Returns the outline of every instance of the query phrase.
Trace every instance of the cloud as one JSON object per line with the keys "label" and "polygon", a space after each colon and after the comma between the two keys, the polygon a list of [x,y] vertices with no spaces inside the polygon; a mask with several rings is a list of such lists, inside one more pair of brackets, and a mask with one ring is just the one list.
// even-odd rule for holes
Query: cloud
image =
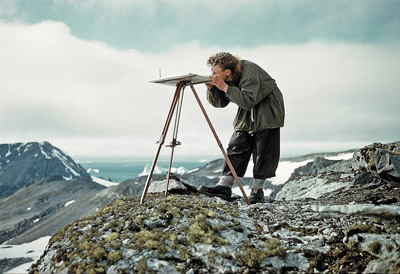
{"label": "cloud", "polygon": [[[287,114],[286,124],[281,133],[283,154],[302,151],[350,148],[356,144],[366,144],[377,141],[384,142],[397,140],[400,135],[398,120],[400,113],[399,78],[400,74],[398,44],[378,45],[340,42],[335,43],[318,40],[292,45],[269,45],[251,48],[235,47],[228,48],[204,47],[196,42],[177,44],[168,51],[156,54],[141,52],[133,49],[121,50],[100,42],[82,40],[72,35],[70,29],[63,22],[46,21],[33,25],[0,23],[0,37],[8,37],[0,45],[0,127],[0,142],[36,141],[48,140],[74,155],[150,155],[154,153],[171,103],[174,88],[147,82],[158,77],[160,68],[163,77],[192,73],[209,74],[206,58],[217,51],[228,50],[244,59],[252,60],[266,69],[276,80],[284,95]],[[188,87],[185,94],[178,139],[184,144],[176,149],[182,154],[220,155],[218,147],[206,122]],[[224,146],[232,133],[232,121],[237,108],[232,104],[225,109],[214,109],[206,102],[204,85],[198,85],[196,89]],[[170,134],[165,142],[170,143]]]}
{"label": "cloud", "polygon": [[[13,10],[7,15],[0,14],[0,19],[12,22],[38,23],[44,20],[63,21],[70,27],[73,35],[82,39],[102,41],[114,47],[122,49],[135,49],[149,53],[168,52],[176,44],[183,44],[197,41],[203,47],[256,47],[268,44],[304,43],[317,39],[334,42],[342,40],[358,43],[374,43],[399,42],[398,30],[400,26],[398,16],[400,9],[399,0],[385,0],[384,2],[375,0],[297,1],[293,0],[289,1],[269,0],[235,1],[221,0],[217,2],[208,0],[182,1],[177,0],[159,1],[122,0],[120,1],[104,0],[95,1],[91,0],[81,1],[76,0],[60,1],[25,1],[18,0],[11,2],[5,1],[0,2],[0,10]],[[12,9],[7,9],[11,4],[2,3],[12,3]]]}

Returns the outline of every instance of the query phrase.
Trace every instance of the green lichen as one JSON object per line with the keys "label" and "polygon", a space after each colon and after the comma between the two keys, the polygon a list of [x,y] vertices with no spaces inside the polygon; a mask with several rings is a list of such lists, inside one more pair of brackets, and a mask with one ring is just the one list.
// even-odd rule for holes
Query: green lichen
{"label": "green lichen", "polygon": [[358,241],[352,240],[350,240],[347,244],[347,248],[351,250],[355,250],[358,249],[359,245]]}
{"label": "green lichen", "polygon": [[143,274],[148,273],[152,270],[147,266],[147,261],[145,257],[142,256],[139,260],[137,265],[137,269],[138,273]]}
{"label": "green lichen", "polygon": [[85,241],[81,242],[79,245],[79,249],[84,250],[89,250],[91,246],[91,244],[89,242]]}
{"label": "green lichen", "polygon": [[183,247],[178,247],[178,253],[183,260],[187,260],[191,257],[189,253],[187,248]]}
{"label": "green lichen", "polygon": [[281,243],[279,239],[275,238],[268,238],[265,242],[265,247],[267,248],[267,252],[268,256],[275,256],[286,257],[287,254],[285,249],[281,246]]}
{"label": "green lichen", "polygon": [[241,252],[237,255],[236,259],[239,264],[245,266],[252,268],[259,268],[263,260],[267,257],[267,253],[265,249],[261,249],[256,247],[251,243],[247,242],[249,241],[243,241],[241,245],[240,250]]}
{"label": "green lichen", "polygon": [[372,226],[365,224],[354,224],[346,229],[346,233],[348,237],[349,236],[360,233],[379,233],[378,229],[374,226]]}
{"label": "green lichen", "polygon": [[113,233],[111,233],[105,240],[106,242],[110,242],[114,241],[119,238],[120,234],[115,232]]}
{"label": "green lichen", "polygon": [[117,262],[118,261],[123,258],[123,257],[120,251],[116,251],[108,253],[107,257],[107,261],[111,264],[113,264]]}
{"label": "green lichen", "polygon": [[135,217],[135,220],[136,224],[140,226],[141,225],[142,225],[144,220],[148,218],[147,217],[146,215],[139,215]]}
{"label": "green lichen", "polygon": [[98,246],[94,248],[92,252],[92,258],[96,261],[107,257],[107,253],[103,247]]}

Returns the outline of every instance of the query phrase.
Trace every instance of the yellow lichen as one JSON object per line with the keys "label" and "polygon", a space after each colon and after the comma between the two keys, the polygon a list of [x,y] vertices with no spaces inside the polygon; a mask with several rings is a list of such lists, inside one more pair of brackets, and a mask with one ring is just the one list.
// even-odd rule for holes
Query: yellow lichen
{"label": "yellow lichen", "polygon": [[267,256],[267,254],[265,250],[257,248],[252,244],[246,241],[244,241],[240,247],[241,253],[238,254],[236,258],[237,262],[242,265],[247,266],[251,268],[259,268],[262,262]]}
{"label": "yellow lichen", "polygon": [[111,242],[119,238],[120,234],[115,232],[113,233],[112,233],[104,240],[107,242]]}
{"label": "yellow lichen", "polygon": [[108,253],[107,257],[107,261],[111,264],[113,264],[117,262],[118,261],[123,258],[123,257],[120,251],[116,251]]}
{"label": "yellow lichen", "polygon": [[151,269],[148,268],[146,258],[142,256],[139,260],[138,263],[137,267],[138,273],[143,274],[148,273]]}
{"label": "yellow lichen", "polygon": [[281,245],[281,243],[279,239],[275,238],[268,238],[265,242],[265,246],[267,249],[267,254],[270,256],[276,256],[285,257],[286,255],[286,251]]}

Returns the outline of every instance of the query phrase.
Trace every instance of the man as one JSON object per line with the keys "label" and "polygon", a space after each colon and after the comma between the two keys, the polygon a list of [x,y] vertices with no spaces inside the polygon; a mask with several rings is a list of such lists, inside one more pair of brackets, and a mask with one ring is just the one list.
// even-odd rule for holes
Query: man
{"label": "man", "polygon": [[[238,176],[243,178],[252,154],[254,163],[252,188],[249,199],[251,203],[261,202],[264,198],[263,186],[266,179],[274,176],[278,165],[280,153],[280,127],[283,127],[285,115],[283,97],[274,79],[258,65],[246,60],[241,60],[226,52],[221,52],[210,57],[206,63],[212,68],[212,74],[209,78],[210,82],[206,84],[208,88],[207,93],[207,98],[210,104],[219,108],[226,107],[231,101],[239,106],[234,122],[234,132],[228,144],[227,154]],[[225,162],[220,180],[214,187],[199,186],[199,191],[210,196],[218,196],[224,198],[230,198],[232,193],[231,189],[234,182],[234,178],[226,162]]]}

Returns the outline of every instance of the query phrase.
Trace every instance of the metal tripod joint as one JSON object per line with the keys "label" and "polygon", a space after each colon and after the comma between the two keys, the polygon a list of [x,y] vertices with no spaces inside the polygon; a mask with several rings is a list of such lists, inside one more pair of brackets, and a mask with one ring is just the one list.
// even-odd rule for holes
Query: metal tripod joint
{"label": "metal tripod joint", "polygon": [[166,147],[175,147],[182,144],[180,143],[182,142],[175,140],[177,139],[173,139],[172,143],[171,141],[170,144],[166,145]]}

